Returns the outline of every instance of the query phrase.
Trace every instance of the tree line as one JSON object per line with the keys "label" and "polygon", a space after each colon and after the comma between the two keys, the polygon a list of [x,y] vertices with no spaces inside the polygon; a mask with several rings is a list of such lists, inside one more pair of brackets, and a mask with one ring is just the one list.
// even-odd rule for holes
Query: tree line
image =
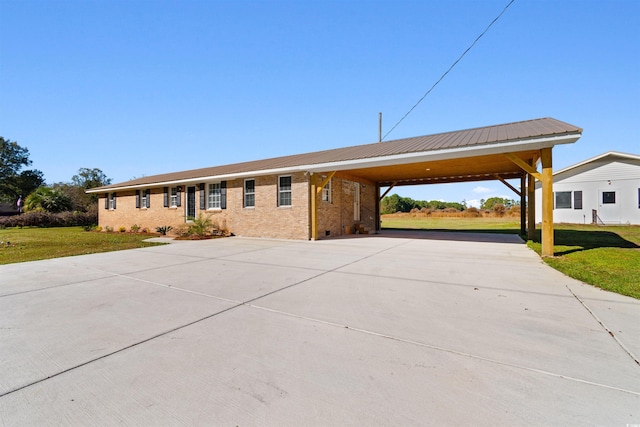
{"label": "tree line", "polygon": [[17,142],[0,137],[0,203],[10,205],[20,211],[46,212],[50,213],[69,212],[88,212],[95,211],[97,216],[97,195],[86,194],[86,190],[92,188],[110,184],[111,180],[99,168],[80,168],[77,174],[72,176],[70,182],[59,182],[47,186],[43,173],[36,169],[26,169],[33,163],[29,158],[28,148],[20,146]]}
{"label": "tree line", "polygon": [[[390,214],[398,212],[410,212],[414,209],[420,210],[424,208],[434,210],[438,210],[450,208],[460,211],[465,211],[468,207],[466,201],[458,202],[446,202],[438,200],[425,201],[423,200],[415,200],[409,197],[403,197],[396,194],[384,197],[381,202],[381,214]],[[480,204],[480,209],[489,210],[494,210],[496,206],[502,206],[506,209],[520,205],[520,201],[498,197],[493,197],[486,199],[481,199]]]}

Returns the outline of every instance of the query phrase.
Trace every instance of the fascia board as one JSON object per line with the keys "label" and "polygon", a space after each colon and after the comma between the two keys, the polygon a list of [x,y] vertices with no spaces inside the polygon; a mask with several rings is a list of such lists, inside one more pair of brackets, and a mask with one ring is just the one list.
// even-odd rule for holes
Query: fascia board
{"label": "fascia board", "polygon": [[360,159],[305,166],[307,171],[316,172],[323,172],[335,170],[343,170],[384,166],[446,160],[523,151],[534,149],[550,148],[555,145],[573,143],[580,138],[581,134],[573,134],[553,137],[539,138],[527,140],[517,140],[509,142],[472,147],[452,148],[428,152],[410,153],[374,158]]}
{"label": "fascia board", "polygon": [[640,156],[631,154],[613,151],[607,152],[575,164],[568,166],[553,173],[556,175],[562,174],[568,171],[610,156],[613,157],[617,157],[625,159],[638,161],[640,160]]}
{"label": "fascia board", "polygon": [[204,181],[227,180],[260,176],[299,172],[324,172],[346,170],[433,161],[445,160],[522,151],[534,149],[550,148],[555,145],[573,143],[580,138],[581,133],[563,135],[525,140],[517,140],[479,146],[456,148],[451,148],[426,152],[408,153],[388,156],[302,165],[280,168],[251,171],[229,174],[205,176],[187,179],[167,181],[152,183],[92,190],[87,190],[86,193],[100,193],[145,188],[178,185],[187,185]]}

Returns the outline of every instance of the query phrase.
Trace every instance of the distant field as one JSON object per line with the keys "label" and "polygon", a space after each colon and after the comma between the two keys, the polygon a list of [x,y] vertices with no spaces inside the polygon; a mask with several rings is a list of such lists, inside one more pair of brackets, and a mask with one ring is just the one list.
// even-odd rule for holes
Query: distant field
{"label": "distant field", "polygon": [[499,232],[518,234],[520,231],[520,222],[519,218],[507,217],[480,217],[476,218],[454,217],[426,217],[422,216],[412,217],[409,214],[405,215],[392,214],[394,215],[381,215],[382,228],[387,228],[439,230],[477,230]]}
{"label": "distant field", "polygon": [[[554,235],[554,257],[543,258],[547,264],[573,278],[607,290],[640,299],[640,226],[605,226],[566,224],[556,224]],[[475,218],[453,217],[413,217],[409,214],[397,215],[382,215],[382,228],[395,228],[435,230],[468,231],[519,234],[520,230],[519,218],[507,217],[483,217]],[[528,241],[526,245],[541,254],[540,231],[538,228],[536,240]]]}

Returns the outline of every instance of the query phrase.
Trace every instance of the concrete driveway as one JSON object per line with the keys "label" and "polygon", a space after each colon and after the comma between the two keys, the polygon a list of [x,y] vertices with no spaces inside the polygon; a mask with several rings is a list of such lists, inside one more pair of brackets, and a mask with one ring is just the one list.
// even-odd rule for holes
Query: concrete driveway
{"label": "concrete driveway", "polygon": [[568,278],[548,267],[516,237],[483,234],[387,232],[381,235],[309,242],[234,238],[194,242],[175,242],[167,246],[0,266],[0,420],[3,425],[131,425],[284,426],[319,425],[597,425],[626,426],[640,423],[640,301],[602,291]]}

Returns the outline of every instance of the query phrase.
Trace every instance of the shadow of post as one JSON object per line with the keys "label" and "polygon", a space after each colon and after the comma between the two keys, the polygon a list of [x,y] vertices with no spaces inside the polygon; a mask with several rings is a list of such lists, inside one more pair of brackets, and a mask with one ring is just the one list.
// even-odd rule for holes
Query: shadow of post
{"label": "shadow of post", "polygon": [[[569,246],[574,248],[554,253],[555,256],[560,256],[582,251],[599,248],[619,248],[638,249],[640,246],[633,242],[626,240],[614,232],[595,230],[568,230],[556,229],[554,232],[554,246]],[[541,231],[536,229],[536,237],[535,241],[539,243],[541,238]]]}

